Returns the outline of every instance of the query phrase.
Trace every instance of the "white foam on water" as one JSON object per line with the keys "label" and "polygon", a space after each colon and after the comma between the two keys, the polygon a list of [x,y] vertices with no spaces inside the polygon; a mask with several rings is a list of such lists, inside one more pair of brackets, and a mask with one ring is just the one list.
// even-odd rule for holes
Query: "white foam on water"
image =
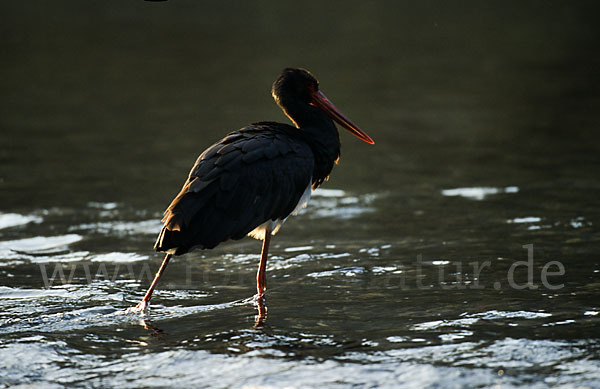
{"label": "white foam on water", "polygon": [[283,250],[286,252],[290,252],[307,251],[311,250],[315,247],[311,246],[299,246],[297,247],[288,247]]}
{"label": "white foam on water", "polygon": [[519,192],[519,188],[515,186],[509,186],[504,188],[486,187],[469,187],[461,188],[445,189],[441,191],[443,196],[452,197],[458,196],[470,199],[477,200],[484,200],[487,196],[496,194],[507,193],[511,194]]}
{"label": "white foam on water", "polygon": [[35,299],[45,297],[68,297],[69,295],[68,291],[61,289],[29,289],[15,288],[3,286],[0,286],[0,299]]}
{"label": "white foam on water", "polygon": [[0,213],[0,229],[8,228],[18,226],[25,225],[31,223],[41,223],[43,220],[43,218],[39,216],[29,215],[23,215],[15,213]]}
{"label": "white foam on water", "polygon": [[52,254],[44,255],[21,255],[21,257],[27,259],[33,263],[61,262],[75,262],[84,261],[89,254],[89,251],[75,251],[77,252],[61,253]]}
{"label": "white foam on water", "polygon": [[462,330],[460,331],[454,332],[450,332],[443,334],[439,335],[439,338],[444,342],[454,342],[454,341],[463,339],[469,336],[471,336],[475,333],[472,331],[466,330]]}
{"label": "white foam on water", "polygon": [[87,258],[93,262],[104,262],[121,263],[125,263],[141,261],[149,259],[148,256],[132,253],[114,252],[110,252],[112,253],[97,254]]}
{"label": "white foam on water", "polygon": [[358,275],[366,272],[365,267],[349,267],[327,271],[310,273],[306,275],[309,277],[317,278],[324,277],[332,277],[338,275],[346,277],[354,277]]}
{"label": "white foam on water", "polygon": [[410,340],[410,338],[401,336],[390,336],[386,338],[387,341],[393,343],[399,343],[406,342]]}
{"label": "white foam on water", "polygon": [[582,228],[586,226],[590,226],[593,224],[590,222],[586,221],[584,217],[581,216],[571,220],[569,223],[570,226],[575,229]]}
{"label": "white foam on water", "polygon": [[348,196],[345,191],[337,189],[323,189],[319,188],[313,192],[313,198],[307,208],[300,213],[307,213],[312,218],[334,218],[346,220],[358,217],[363,214],[376,211],[373,207],[367,206],[380,196],[379,194],[366,194],[359,196]]}
{"label": "white foam on water", "polygon": [[519,311],[502,311],[493,310],[470,315],[467,317],[478,317],[487,320],[505,319],[507,318],[511,319],[514,318],[535,319],[551,317],[552,315],[551,313],[541,312]]}
{"label": "white foam on water", "polygon": [[76,234],[66,234],[68,235],[63,235],[48,237],[37,237],[5,241],[0,241],[0,256],[7,258],[14,257],[15,252],[34,253],[40,253],[65,248],[69,245],[82,240],[83,236]]}
{"label": "white foam on water", "polygon": [[541,312],[517,311],[502,311],[492,310],[486,312],[471,314],[465,314],[463,318],[452,320],[442,320],[420,323],[416,324],[411,327],[412,330],[422,331],[426,331],[446,327],[468,327],[482,320],[490,320],[513,319],[517,318],[526,319],[541,319],[553,316],[549,313]]}
{"label": "white foam on water", "polygon": [[70,227],[68,231],[79,231],[84,230],[91,231],[103,234],[128,235],[143,234],[147,234],[151,235],[158,234],[163,224],[157,219],[152,219],[143,221],[131,222],[113,221],[109,222],[89,223],[82,224]]}
{"label": "white foam on water", "polygon": [[398,270],[398,267],[396,266],[375,266],[371,268],[371,272],[375,274],[379,274],[391,272],[394,272]]}
{"label": "white foam on water", "polygon": [[558,325],[572,324],[577,322],[576,321],[572,319],[567,319],[569,320],[560,321],[556,322],[548,323],[541,325],[544,327],[550,327]]}
{"label": "white foam on water", "polygon": [[281,270],[290,268],[295,267],[301,264],[313,259],[310,254],[303,253],[294,257],[285,259],[278,259],[272,260],[268,263],[267,267],[267,271]]}
{"label": "white foam on water", "polygon": [[541,221],[541,217],[529,216],[527,217],[520,217],[507,220],[507,223],[518,223],[516,224],[523,223],[537,223]]}
{"label": "white foam on water", "polygon": [[340,207],[336,205],[329,207],[321,207],[315,210],[311,216],[314,218],[336,218],[345,220],[355,218],[365,213],[373,212],[374,208],[369,207],[351,206]]}
{"label": "white foam on water", "polygon": [[95,202],[91,201],[93,202],[88,202],[88,207],[93,208],[95,208],[107,210],[113,210],[117,208],[118,204],[119,203],[113,202]]}
{"label": "white foam on water", "polygon": [[338,189],[327,189],[319,188],[315,190],[314,189],[312,196],[323,197],[343,197],[347,194],[344,190]]}

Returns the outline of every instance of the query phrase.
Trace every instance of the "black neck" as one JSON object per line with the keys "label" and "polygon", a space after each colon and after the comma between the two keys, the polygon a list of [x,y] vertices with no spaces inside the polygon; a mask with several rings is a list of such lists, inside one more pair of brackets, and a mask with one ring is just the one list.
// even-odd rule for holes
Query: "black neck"
{"label": "black neck", "polygon": [[318,108],[297,99],[286,99],[278,98],[277,102],[284,112],[305,135],[304,138],[311,148],[315,156],[315,169],[313,173],[313,182],[317,187],[329,176],[334,164],[338,159],[340,155],[340,145],[339,134],[333,120]]}

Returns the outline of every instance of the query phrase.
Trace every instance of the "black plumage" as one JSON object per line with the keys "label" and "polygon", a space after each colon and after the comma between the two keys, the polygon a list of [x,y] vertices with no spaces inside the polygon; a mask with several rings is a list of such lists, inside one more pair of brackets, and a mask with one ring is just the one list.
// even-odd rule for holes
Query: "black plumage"
{"label": "black plumage", "polygon": [[265,222],[284,219],[290,215],[297,205],[306,188],[314,182],[322,182],[331,171],[321,172],[313,179],[315,172],[315,159],[313,150],[297,128],[288,125],[270,122],[260,122],[231,133],[207,149],[196,161],[181,191],[166,210],[163,220],[164,226],[155,244],[156,251],[174,250],[175,255],[183,254],[195,248],[211,248],[228,239],[240,239]]}
{"label": "black plumage", "polygon": [[307,201],[311,190],[320,186],[328,177],[340,154],[340,140],[334,121],[364,141],[373,143],[370,137],[348,119],[320,92],[317,80],[307,70],[287,68],[272,85],[272,95],[279,106],[296,126],[271,122],[259,122],[233,132],[208,148],[198,158],[181,190],[168,207],[162,220],[164,224],[154,246],[156,250],[167,253],[159,270],[146,294],[134,310],[143,312],[148,305],[157,282],[172,256],[186,253],[196,248],[209,249],[228,239],[240,239],[249,234],[264,241],[257,278],[259,317],[264,318],[264,306],[261,311],[262,298],[266,289],[266,263],[271,235],[276,233],[284,220]]}

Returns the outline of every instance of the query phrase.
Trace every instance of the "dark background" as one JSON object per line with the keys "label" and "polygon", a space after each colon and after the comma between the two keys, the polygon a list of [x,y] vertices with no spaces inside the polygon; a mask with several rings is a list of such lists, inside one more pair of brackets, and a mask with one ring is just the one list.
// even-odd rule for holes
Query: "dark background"
{"label": "dark background", "polygon": [[[140,201],[139,194],[152,197],[141,205],[161,207],[182,181],[198,153],[226,133],[256,120],[286,120],[270,98],[270,85],[283,67],[307,67],[321,80],[322,88],[335,103],[378,142],[373,149],[343,135],[343,167],[333,174],[338,186],[357,185],[396,191],[398,179],[413,186],[450,177],[449,186],[458,179],[473,186],[489,179],[488,173],[471,171],[467,177],[456,175],[474,165],[500,165],[521,169],[521,180],[564,179],[566,185],[574,185],[566,176],[585,175],[598,167],[598,105],[600,93],[598,6],[594,1],[457,2],[305,2],[85,1],[2,1],[1,10],[0,68],[1,202],[6,207],[48,206],[81,203],[82,186],[95,193],[96,200]],[[491,181],[503,181],[499,173]]]}
{"label": "dark background", "polygon": [[[598,1],[210,1],[12,1],[0,1],[0,378],[0,387],[16,384],[119,387],[223,385],[229,386],[388,387],[597,386],[599,366],[600,182],[600,6]],[[342,158],[323,188],[341,191],[315,193],[305,213],[289,219],[272,243],[268,272],[268,317],[264,326],[254,330],[254,306],[238,302],[252,296],[260,243],[251,239],[223,243],[213,250],[195,251],[171,262],[154,297],[151,315],[145,318],[122,314],[141,297],[162,257],[152,249],[161,214],[181,186],[197,155],[228,132],[260,120],[288,121],[270,97],[270,85],[284,67],[305,67],[318,77],[327,96],[377,142],[372,147],[341,130]],[[46,287],[41,269],[76,268],[73,279]],[[529,267],[521,266],[514,274],[518,289],[509,285],[511,266],[528,259],[524,245],[533,245],[532,284],[527,284]],[[541,284],[544,267],[557,260],[566,272],[548,277],[557,290]],[[115,276],[85,275],[84,265]],[[490,264],[476,275],[472,265]]]}

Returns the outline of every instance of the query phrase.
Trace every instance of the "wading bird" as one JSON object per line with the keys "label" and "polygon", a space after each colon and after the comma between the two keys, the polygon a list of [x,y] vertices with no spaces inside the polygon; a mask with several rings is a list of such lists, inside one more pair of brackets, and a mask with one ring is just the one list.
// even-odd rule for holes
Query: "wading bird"
{"label": "wading bird", "polygon": [[263,300],[266,287],[266,265],[270,239],[280,228],[286,219],[307,205],[311,192],[326,180],[340,155],[340,140],[334,121],[365,142],[373,144],[373,140],[340,112],[319,89],[319,82],[305,69],[286,68],[272,86],[272,97],[295,126],[273,122],[258,122],[231,133],[204,151],[197,160],[180,192],[169,205],[162,220],[164,224],[154,246],[157,251],[166,253],[161,266],[143,299],[133,310],[143,313],[150,301],[154,288],[172,256],[182,255],[197,248],[210,249],[229,239],[240,239],[247,235],[263,241],[262,250],[257,276],[257,292],[256,299],[259,303],[259,313],[264,316]]}

